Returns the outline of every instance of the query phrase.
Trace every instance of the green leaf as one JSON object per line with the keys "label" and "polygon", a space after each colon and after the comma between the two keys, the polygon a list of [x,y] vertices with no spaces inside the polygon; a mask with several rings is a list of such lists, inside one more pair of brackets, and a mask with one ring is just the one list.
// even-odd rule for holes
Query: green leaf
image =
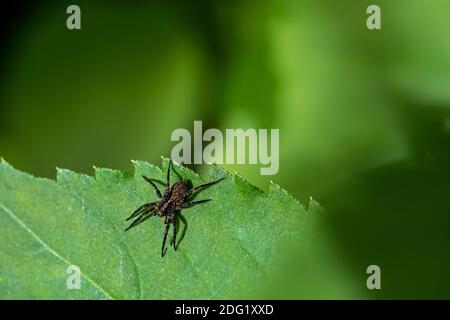
{"label": "green leaf", "polygon": [[[126,218],[137,206],[156,199],[154,192],[142,178],[142,174],[163,181],[168,160],[163,160],[162,169],[145,162],[134,162],[135,172],[131,174],[109,169],[95,168],[95,178],[67,170],[58,169],[57,180],[37,178],[17,170],[2,160],[0,167],[0,298],[7,299],[23,298],[58,299],[148,299],[247,298],[259,295],[272,283],[283,254],[300,242],[306,243],[312,215],[279,186],[272,184],[267,194],[249,184],[238,175],[232,175],[218,166],[211,166],[209,177],[204,180],[186,168],[175,165],[175,170],[185,179],[191,179],[194,185],[225,176],[225,180],[199,193],[197,199],[213,199],[208,203],[183,210],[182,214],[188,225],[180,221],[177,240],[179,244],[176,253],[170,245],[163,259],[160,253],[164,226],[162,218],[154,217],[125,233]],[[81,288],[69,290],[67,284],[71,265],[79,266],[81,274]],[[178,177],[172,173],[172,182]],[[168,245],[172,235],[170,231]]]}

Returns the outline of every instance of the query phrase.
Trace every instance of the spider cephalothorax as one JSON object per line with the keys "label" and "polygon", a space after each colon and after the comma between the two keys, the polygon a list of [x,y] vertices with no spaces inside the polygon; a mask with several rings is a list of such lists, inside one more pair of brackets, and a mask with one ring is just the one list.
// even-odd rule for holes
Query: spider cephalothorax
{"label": "spider cephalothorax", "polygon": [[172,162],[170,159],[168,166],[166,182],[166,189],[163,195],[154,182],[156,180],[143,176],[143,177],[155,190],[157,196],[160,200],[156,202],[147,203],[142,205],[133,212],[127,220],[134,219],[134,221],[124,230],[126,231],[141,223],[151,216],[154,215],[164,218],[165,228],[162,245],[162,257],[164,253],[165,244],[169,229],[171,224],[173,224],[173,242],[174,250],[176,250],[177,216],[182,209],[189,208],[195,205],[207,202],[212,199],[208,199],[195,201],[190,201],[190,199],[194,194],[203,189],[219,182],[225,178],[222,178],[208,183],[193,187],[189,180],[182,180],[177,182],[170,186],[170,169]]}

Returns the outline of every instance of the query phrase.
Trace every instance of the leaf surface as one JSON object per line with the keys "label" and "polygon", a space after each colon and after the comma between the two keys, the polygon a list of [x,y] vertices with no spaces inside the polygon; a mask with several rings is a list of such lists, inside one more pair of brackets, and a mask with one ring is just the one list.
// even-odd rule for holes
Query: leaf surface
{"label": "leaf surface", "polygon": [[[267,194],[248,183],[238,175],[232,175],[220,167],[211,166],[208,179],[203,179],[185,167],[175,166],[176,172],[185,179],[190,179],[194,185],[226,176],[225,180],[199,193],[195,200],[212,198],[211,202],[182,210],[177,239],[178,247],[176,253],[170,245],[163,259],[160,253],[164,226],[162,218],[154,217],[127,232],[125,218],[142,203],[158,200],[152,188],[142,179],[141,174],[164,182],[168,162],[164,160],[161,168],[142,161],[134,161],[134,174],[109,169],[95,168],[95,178],[59,168],[56,180],[37,178],[17,170],[3,160],[0,167],[0,298],[80,299],[220,299],[253,297],[272,281],[282,253],[306,237],[309,232],[312,213],[307,211],[285,191],[273,183]],[[73,274],[68,268],[73,265],[80,268],[81,288],[69,290],[67,284]],[[172,172],[172,183],[178,176]],[[167,243],[172,241],[172,228]]]}

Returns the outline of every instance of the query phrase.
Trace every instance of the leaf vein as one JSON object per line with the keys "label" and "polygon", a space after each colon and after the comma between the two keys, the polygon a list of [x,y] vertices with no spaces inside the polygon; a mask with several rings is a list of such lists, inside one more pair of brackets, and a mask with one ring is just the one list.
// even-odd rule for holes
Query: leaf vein
{"label": "leaf vein", "polygon": [[[48,245],[33,231],[16,215],[8,208],[1,203],[0,204],[0,208],[5,212],[21,227],[32,236],[33,240],[34,239],[54,256],[69,266],[74,264],[53,249]],[[80,275],[82,275],[88,282],[109,299],[116,299],[89,276],[80,270]]]}
{"label": "leaf vein", "polygon": [[[127,245],[123,240],[120,231],[116,225],[110,218],[109,216],[104,214],[103,211],[100,211],[102,216],[107,222],[111,224],[118,238],[119,246],[131,262],[133,266],[137,279],[137,285],[139,293],[139,297],[142,301],[144,295],[142,282],[140,272],[138,266],[134,257],[131,253]],[[69,192],[81,203],[83,203],[83,199],[73,188],[69,188]],[[82,210],[86,213],[86,210],[84,206],[82,206]]]}

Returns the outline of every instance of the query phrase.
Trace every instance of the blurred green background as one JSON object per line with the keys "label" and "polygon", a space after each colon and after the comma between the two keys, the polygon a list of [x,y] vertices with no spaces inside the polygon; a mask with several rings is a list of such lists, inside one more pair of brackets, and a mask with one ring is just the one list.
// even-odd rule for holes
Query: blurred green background
{"label": "blurred green background", "polygon": [[[174,144],[169,139],[174,128],[192,129],[194,120],[202,120],[205,128],[280,128],[280,170],[276,176],[259,176],[259,165],[225,165],[228,170],[236,171],[265,191],[272,179],[307,205],[310,195],[326,209],[324,224],[316,230],[322,240],[320,248],[297,261],[298,281],[282,288],[279,298],[450,298],[450,206],[449,202],[450,160],[450,2],[446,0],[349,1],[178,1],[160,2],[86,1],[28,2],[11,12],[3,11],[11,19],[3,21],[0,86],[0,155],[16,167],[38,176],[55,177],[55,166],[92,174],[92,165],[131,170],[130,159],[142,159],[159,164],[161,155],[168,157]],[[81,7],[82,30],[72,32],[66,28],[66,7],[75,3]],[[382,290],[369,291],[366,287],[366,267],[372,264],[380,265],[382,273]],[[373,31],[366,29],[366,9],[371,3],[381,6],[382,29]],[[205,174],[206,167],[195,168]]]}

